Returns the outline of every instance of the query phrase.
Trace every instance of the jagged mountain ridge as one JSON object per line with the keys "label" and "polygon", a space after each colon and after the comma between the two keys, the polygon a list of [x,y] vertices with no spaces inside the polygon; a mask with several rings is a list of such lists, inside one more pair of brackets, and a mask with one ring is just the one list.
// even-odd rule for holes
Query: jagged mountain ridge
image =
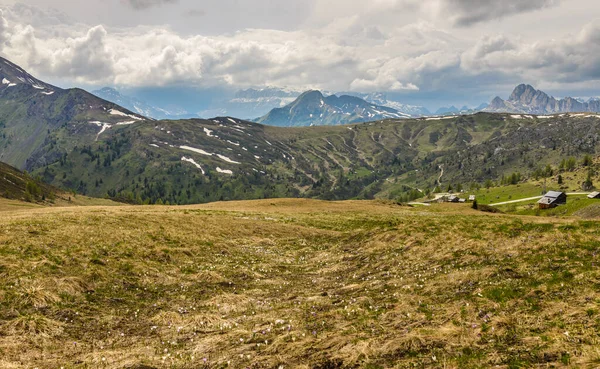
{"label": "jagged mountain ridge", "polygon": [[281,108],[274,109],[266,115],[256,120],[259,123],[268,125],[290,127],[324,125],[338,125],[380,120],[387,119],[400,119],[409,118],[409,115],[388,107],[380,106],[370,103],[358,97],[346,95],[339,96],[335,95],[325,96],[319,91],[308,91],[299,96],[295,101]]}
{"label": "jagged mountain ridge", "polygon": [[532,85],[520,84],[513,91],[508,100],[504,100],[498,96],[494,98],[488,107],[483,111],[490,112],[512,113],[527,114],[534,114],[538,115],[577,112],[600,112],[600,100],[592,98],[587,101],[582,101],[572,97],[566,97],[561,99],[557,99],[540,90],[536,90]]}

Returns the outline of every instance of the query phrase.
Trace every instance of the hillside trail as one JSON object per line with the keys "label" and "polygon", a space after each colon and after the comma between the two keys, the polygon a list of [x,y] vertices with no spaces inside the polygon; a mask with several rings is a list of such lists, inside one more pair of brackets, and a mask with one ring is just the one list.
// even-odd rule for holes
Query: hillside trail
{"label": "hillside trail", "polygon": [[[521,202],[525,202],[540,199],[544,197],[545,196],[534,196],[536,197],[532,197],[514,200],[504,202],[489,204],[489,206],[498,206],[512,204]],[[567,195],[589,195],[589,193],[577,192],[573,192],[571,193],[567,193]]]}

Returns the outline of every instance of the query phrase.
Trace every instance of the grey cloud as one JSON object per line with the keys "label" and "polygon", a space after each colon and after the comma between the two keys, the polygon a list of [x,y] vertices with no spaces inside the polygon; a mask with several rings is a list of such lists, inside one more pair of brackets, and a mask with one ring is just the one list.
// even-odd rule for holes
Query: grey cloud
{"label": "grey cloud", "polygon": [[198,9],[191,9],[185,13],[186,16],[191,17],[202,17],[206,15],[206,13],[204,10]]}
{"label": "grey cloud", "polygon": [[[250,29],[218,35],[183,35],[167,28],[145,27],[115,29],[99,27],[80,29],[71,27],[69,36],[45,32],[37,26],[26,26],[14,17],[5,22],[0,18],[0,36],[7,40],[0,48],[1,53],[40,77],[64,81],[65,86],[76,83],[97,84],[115,84],[125,86],[168,86],[177,85],[210,87],[227,86],[234,88],[274,86],[292,86],[296,88],[318,88],[327,90],[388,91],[422,96],[448,90],[476,95],[506,85],[524,81],[540,85],[551,83],[563,84],[600,80],[600,23],[590,23],[575,34],[564,32],[562,36],[527,39],[508,34],[494,34],[478,39],[458,39],[456,33],[463,30],[444,31],[427,21],[420,21],[394,28],[371,24],[360,17],[345,18],[319,28],[288,31],[268,29]],[[446,5],[451,3],[466,7],[467,1],[443,0]],[[392,4],[394,0],[372,0],[384,4]],[[211,16],[216,12],[211,7],[206,10]],[[462,8],[457,7],[454,14],[459,14]],[[495,7],[483,1],[482,6]]]}
{"label": "grey cloud", "polygon": [[450,18],[455,25],[462,26],[471,26],[478,23],[490,20],[503,18],[512,15],[529,12],[558,5],[560,0],[442,0],[442,13],[450,15]]}
{"label": "grey cloud", "polygon": [[123,0],[124,2],[133,8],[137,10],[141,10],[164,4],[174,4],[178,2],[180,0]]}
{"label": "grey cloud", "polygon": [[544,40],[532,43],[523,42],[516,38],[510,39],[506,36],[484,37],[462,55],[461,66],[466,72],[474,74],[488,73],[494,71],[518,76],[522,79],[538,83],[554,84],[559,83],[565,84],[582,83],[600,80],[600,36],[600,21],[586,25],[577,35],[569,35],[559,40]]}

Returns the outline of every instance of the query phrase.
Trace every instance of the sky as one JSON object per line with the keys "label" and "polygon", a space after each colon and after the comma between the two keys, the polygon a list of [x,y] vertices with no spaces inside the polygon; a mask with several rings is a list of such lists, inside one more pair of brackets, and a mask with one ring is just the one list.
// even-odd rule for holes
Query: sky
{"label": "sky", "polygon": [[600,2],[596,0],[319,0],[64,0],[0,0],[0,55],[18,64],[39,78],[63,87],[81,87],[89,89],[106,86],[152,91],[169,90],[230,91],[271,86],[292,88],[297,90],[316,89],[329,91],[386,92],[395,99],[432,108],[450,104],[475,106],[489,101],[496,95],[506,98],[518,83],[528,83],[555,96],[600,96]]}

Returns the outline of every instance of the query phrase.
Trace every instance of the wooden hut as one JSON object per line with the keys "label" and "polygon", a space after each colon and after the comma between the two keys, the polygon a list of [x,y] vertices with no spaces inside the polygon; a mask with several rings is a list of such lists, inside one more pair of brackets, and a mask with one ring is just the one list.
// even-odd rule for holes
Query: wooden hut
{"label": "wooden hut", "polygon": [[557,206],[566,204],[567,200],[567,195],[563,192],[553,191],[549,191],[543,198],[538,201],[539,209],[548,209],[557,207]]}

